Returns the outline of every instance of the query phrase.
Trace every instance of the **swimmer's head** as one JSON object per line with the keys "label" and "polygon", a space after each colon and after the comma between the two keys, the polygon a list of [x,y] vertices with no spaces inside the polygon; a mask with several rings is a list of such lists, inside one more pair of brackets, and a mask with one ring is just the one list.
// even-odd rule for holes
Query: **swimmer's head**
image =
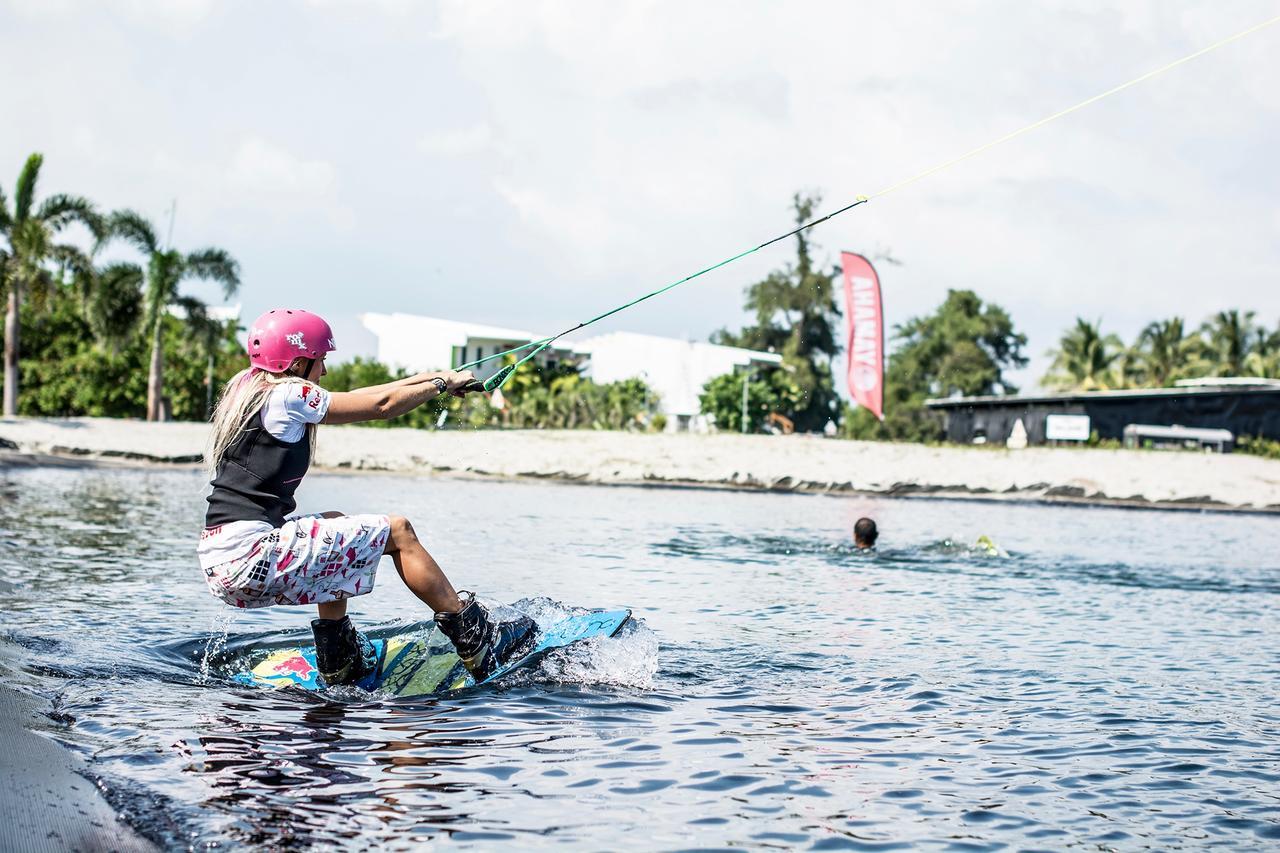
{"label": "swimmer's head", "polygon": [[854,527],[854,538],[855,546],[860,549],[869,549],[874,547],[878,536],[878,531],[875,521],[869,518],[863,517],[858,520]]}

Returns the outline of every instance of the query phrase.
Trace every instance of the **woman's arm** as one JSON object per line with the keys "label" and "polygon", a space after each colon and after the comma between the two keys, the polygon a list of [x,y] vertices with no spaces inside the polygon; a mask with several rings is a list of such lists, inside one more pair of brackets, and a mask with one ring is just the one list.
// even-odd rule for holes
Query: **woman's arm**
{"label": "woman's arm", "polygon": [[344,393],[360,394],[381,393],[400,387],[430,383],[432,379],[438,377],[447,380],[450,371],[432,371],[420,373],[384,384],[353,389]]}
{"label": "woman's arm", "polygon": [[[381,386],[383,390],[370,389],[348,392],[331,392],[327,414],[321,422],[327,424],[343,424],[393,418],[405,413],[437,397],[441,392],[440,383],[428,378],[417,384],[405,384],[405,380]],[[470,371],[450,372],[439,374],[439,379],[445,383],[445,392],[459,394],[466,385],[475,379]]]}

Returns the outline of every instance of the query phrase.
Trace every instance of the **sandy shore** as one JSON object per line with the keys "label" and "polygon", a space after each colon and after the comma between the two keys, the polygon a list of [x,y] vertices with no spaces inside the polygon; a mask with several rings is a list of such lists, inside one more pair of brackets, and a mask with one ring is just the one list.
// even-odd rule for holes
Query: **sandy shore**
{"label": "sandy shore", "polygon": [[[806,436],[658,435],[584,431],[431,431],[325,426],[320,435],[316,466],[332,469],[414,472],[467,476],[556,479],[597,484],[658,484],[774,490],[941,496],[1280,511],[1280,462],[1245,455],[1085,449],[996,449],[841,441]],[[190,464],[198,461],[208,431],[205,424],[181,423],[154,424],[114,419],[18,419],[0,419],[0,445],[13,456],[46,455]]]}
{"label": "sandy shore", "polygon": [[5,834],[3,849],[26,851],[151,851],[159,848],[124,824],[91,781],[82,775],[83,765],[69,751],[32,730],[49,727],[41,712],[42,701],[0,684],[0,734],[5,746],[0,752],[0,816]]}

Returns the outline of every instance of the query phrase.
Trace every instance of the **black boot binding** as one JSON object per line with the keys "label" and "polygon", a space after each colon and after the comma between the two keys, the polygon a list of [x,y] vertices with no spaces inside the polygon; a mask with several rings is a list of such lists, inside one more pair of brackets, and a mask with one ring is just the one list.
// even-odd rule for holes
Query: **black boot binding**
{"label": "black boot binding", "polygon": [[315,619],[311,623],[315,639],[317,668],[325,683],[331,686],[353,684],[374,670],[377,664],[376,650],[366,636],[355,629],[348,616],[344,616],[341,620]]}
{"label": "black boot binding", "polygon": [[437,612],[434,618],[440,629],[453,643],[463,663],[471,673],[477,683],[483,682],[504,664],[531,648],[537,632],[536,622],[524,615],[511,621],[495,623],[487,610],[471,593],[463,592],[460,596],[464,603],[462,609],[455,613]]}

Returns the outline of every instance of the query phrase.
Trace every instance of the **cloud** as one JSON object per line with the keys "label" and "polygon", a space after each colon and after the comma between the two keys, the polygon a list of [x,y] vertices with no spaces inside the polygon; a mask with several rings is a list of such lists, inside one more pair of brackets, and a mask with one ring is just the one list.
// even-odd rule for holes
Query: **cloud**
{"label": "cloud", "polygon": [[[882,188],[1267,17],[1265,3],[1230,8],[1206,2],[1174,9],[1153,1],[1084,13],[1069,5],[1015,6],[973,2],[940,10],[932,4],[806,6],[803,16],[758,3],[642,3],[605,7],[529,1],[514,7],[468,2],[442,5],[438,36],[454,50],[500,127],[504,142],[492,179],[550,265],[625,299],[789,228],[785,206],[794,189],[826,189],[828,209]],[[1280,137],[1275,109],[1276,53],[1254,36],[864,207],[820,229],[814,236],[831,250],[887,245],[907,263],[885,281],[891,323],[933,308],[950,287],[969,287],[1007,307],[1031,336],[1035,363],[1075,314],[1099,315],[1128,336],[1157,313],[1184,313],[1195,319],[1225,300],[1280,310],[1257,270],[1275,270],[1280,256],[1262,224],[1274,222],[1276,172],[1262,152],[1241,150],[1240,140]],[[694,285],[728,299],[763,268],[753,262]],[[709,300],[683,291],[672,302],[713,312]],[[1204,288],[1205,261],[1229,281],[1227,287]],[[774,267],[791,253],[779,247],[767,260]]]}
{"label": "cloud", "polygon": [[[343,0],[242,4],[0,0],[0,74],[32,84],[0,88],[0,113],[19,117],[0,139],[0,169],[11,175],[31,149],[47,153],[45,187],[86,193],[108,207],[132,206],[159,218],[177,196],[179,241],[224,245],[243,259],[247,312],[266,306],[254,289],[301,274],[324,311],[409,310],[506,325],[559,328],[586,310],[615,306],[791,228],[790,196],[799,189],[821,189],[829,211],[1275,14],[1270,0],[1035,4],[981,0],[882,3],[647,0],[601,4],[540,0],[368,6]],[[1009,310],[1039,358],[1078,313],[1129,337],[1154,316],[1180,313],[1194,323],[1210,311],[1238,305],[1280,319],[1280,174],[1270,149],[1280,136],[1279,27],[1245,39],[824,224],[813,235],[823,251],[888,249],[905,264],[882,269],[889,325],[934,308],[949,288],[968,287]],[[608,321],[614,328],[693,337],[741,322],[742,288],[792,258],[793,246],[778,244]],[[170,13],[184,28],[156,23]],[[368,282],[354,299],[350,281]]]}
{"label": "cloud", "polygon": [[108,11],[110,15],[150,29],[162,30],[174,34],[188,34],[209,18],[216,4],[213,0],[114,0],[106,11],[96,0],[4,0],[4,5],[20,15],[30,18],[65,19],[82,17],[86,13]]}
{"label": "cloud", "polygon": [[494,143],[492,129],[486,122],[466,127],[429,131],[418,138],[417,147],[420,152],[429,156],[456,157],[477,153],[492,147]]}
{"label": "cloud", "polygon": [[326,161],[298,157],[260,138],[251,137],[242,141],[233,155],[227,174],[230,181],[241,189],[269,195],[296,198],[309,198],[324,197],[332,192],[335,182],[335,168]]}

